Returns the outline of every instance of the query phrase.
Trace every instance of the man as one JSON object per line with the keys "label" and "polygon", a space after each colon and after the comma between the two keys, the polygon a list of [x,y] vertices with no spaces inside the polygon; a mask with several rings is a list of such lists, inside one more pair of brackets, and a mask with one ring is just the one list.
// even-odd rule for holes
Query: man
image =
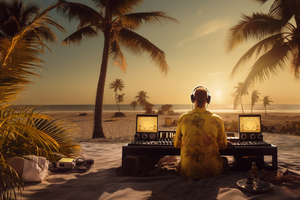
{"label": "man", "polygon": [[207,178],[222,174],[224,162],[219,153],[219,149],[225,149],[227,145],[227,139],[224,128],[224,125],[221,117],[206,110],[206,106],[210,101],[210,96],[208,90],[204,87],[200,86],[195,88],[191,96],[192,103],[195,103],[195,108],[180,116],[175,135],[173,139],[175,148],[181,148],[181,163],[177,166],[177,170],[180,175],[195,179]]}

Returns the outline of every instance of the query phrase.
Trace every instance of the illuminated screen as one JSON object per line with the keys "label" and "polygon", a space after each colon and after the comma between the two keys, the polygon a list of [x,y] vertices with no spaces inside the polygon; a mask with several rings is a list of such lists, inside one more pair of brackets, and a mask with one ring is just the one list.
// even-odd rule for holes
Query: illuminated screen
{"label": "illuminated screen", "polygon": [[260,133],[261,131],[261,129],[260,116],[240,116],[239,119],[239,128],[240,132],[245,132]]}
{"label": "illuminated screen", "polygon": [[71,163],[76,159],[72,158],[62,158],[57,162],[66,162]]}
{"label": "illuminated screen", "polygon": [[137,116],[137,132],[149,132],[147,133],[153,132],[157,132],[158,124],[158,116]]}

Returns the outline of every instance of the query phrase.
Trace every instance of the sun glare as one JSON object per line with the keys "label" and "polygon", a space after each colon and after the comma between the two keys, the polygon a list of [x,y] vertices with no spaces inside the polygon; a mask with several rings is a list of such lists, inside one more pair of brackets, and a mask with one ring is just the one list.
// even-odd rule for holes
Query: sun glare
{"label": "sun glare", "polygon": [[221,96],[222,95],[222,91],[216,91],[215,94],[217,96]]}

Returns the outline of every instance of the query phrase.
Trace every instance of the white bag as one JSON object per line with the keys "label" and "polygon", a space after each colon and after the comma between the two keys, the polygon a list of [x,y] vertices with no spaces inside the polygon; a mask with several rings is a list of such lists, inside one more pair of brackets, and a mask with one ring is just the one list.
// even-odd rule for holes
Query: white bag
{"label": "white bag", "polygon": [[44,157],[40,157],[33,155],[32,155],[25,156],[34,161],[32,161],[25,159],[24,158],[24,162],[22,178],[24,182],[40,182],[48,175],[48,171],[49,161]]}

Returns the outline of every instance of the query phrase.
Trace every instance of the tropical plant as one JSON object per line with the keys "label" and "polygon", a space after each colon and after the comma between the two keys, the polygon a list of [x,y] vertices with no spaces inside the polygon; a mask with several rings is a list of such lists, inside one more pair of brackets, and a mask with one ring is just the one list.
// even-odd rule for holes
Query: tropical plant
{"label": "tropical plant", "polygon": [[135,113],[135,109],[138,103],[136,101],[132,101],[132,103],[130,105],[133,107],[134,111],[134,115]]}
{"label": "tropical plant", "polygon": [[14,0],[8,1],[1,0],[0,3],[0,37],[3,37],[12,40],[12,38],[20,33],[22,29],[26,28],[31,21],[33,16],[37,14],[39,10],[38,6],[34,4],[28,4],[25,6],[23,1]]}
{"label": "tropical plant", "polygon": [[153,109],[154,106],[155,108],[154,104],[148,103],[150,102],[145,102],[145,107],[144,108],[146,111],[146,113],[151,114],[153,113],[152,109]]}
{"label": "tropical plant", "polygon": [[169,104],[164,104],[166,105],[162,105],[160,110],[157,112],[160,114],[173,114],[174,112],[172,109],[173,105]]}
{"label": "tropical plant", "polygon": [[234,96],[234,110],[239,104],[239,103],[241,104],[242,112],[243,114],[244,112],[242,100],[242,96],[247,95],[248,95],[248,93],[247,88],[243,87],[242,88],[243,84],[244,83],[240,82],[239,81],[238,86],[236,86],[233,88],[237,90],[235,91]]}
{"label": "tropical plant", "polygon": [[253,90],[251,96],[251,113],[252,115],[254,104],[255,106],[255,103],[259,101],[259,94],[261,93],[258,93],[258,90]]}
{"label": "tropical plant", "polygon": [[[248,75],[245,80],[241,91],[249,86],[254,84],[258,81],[262,82],[270,77],[270,75],[277,75],[278,71],[284,69],[289,65],[293,72],[296,78],[300,78],[299,74],[300,60],[300,45],[299,41],[300,35],[298,34],[300,31],[300,8],[300,1],[294,0],[275,0],[267,14],[259,13],[254,13],[251,15],[242,15],[243,20],[229,30],[228,51],[233,50],[237,45],[250,39],[250,37],[259,41],[242,56],[234,67],[231,73],[231,77],[242,67],[244,63],[254,56],[258,56],[258,58],[252,66]],[[255,0],[264,4],[267,0]]]}
{"label": "tropical plant", "polygon": [[137,98],[137,101],[138,105],[143,106],[143,109],[145,109],[145,105],[147,101],[146,97],[147,98],[150,98],[147,96],[147,92],[140,90],[142,91],[139,91],[137,96],[134,98]]}
{"label": "tropical plant", "polygon": [[149,54],[152,61],[157,64],[161,71],[166,74],[169,68],[166,62],[164,52],[157,47],[145,38],[132,31],[139,28],[143,22],[148,23],[153,23],[171,20],[177,22],[175,19],[168,16],[163,12],[147,12],[133,13],[134,9],[142,4],[143,0],[92,0],[96,5],[97,11],[83,4],[68,2],[64,0],[59,0],[61,7],[57,10],[70,19],[77,19],[80,21],[76,31],[66,38],[62,43],[66,45],[72,43],[79,43],[82,41],[82,37],[90,38],[96,36],[101,32],[104,34],[104,43],[100,73],[97,90],[95,106],[94,125],[93,138],[105,138],[102,126],[102,112],[103,98],[109,56],[115,61],[114,64],[118,65],[123,72],[125,72],[127,65],[124,55],[121,50],[121,46],[126,47],[131,52],[138,55],[144,52]]}
{"label": "tropical plant", "polygon": [[264,102],[263,103],[265,110],[265,115],[267,115],[266,110],[267,105],[271,105],[269,104],[273,102],[269,97],[270,96],[264,96],[264,98],[260,100]]}
{"label": "tropical plant", "polygon": [[[118,89],[119,90],[122,91],[124,87],[124,84],[122,80],[121,79],[117,79],[110,84],[110,89],[114,89],[115,95],[115,100],[119,111],[120,113],[120,108],[118,103],[120,103],[124,101],[124,94],[120,95],[117,94]],[[120,99],[121,101],[118,100]]]}
{"label": "tropical plant", "polygon": [[[53,5],[42,11],[37,12],[36,15],[29,19],[29,16],[25,17],[26,25],[19,27],[19,32],[10,35],[5,27],[20,18],[13,15],[9,18],[12,20],[1,21],[0,28],[1,35],[0,38],[0,199],[16,199],[16,193],[15,189],[21,192],[23,184],[22,180],[10,165],[5,162],[10,158],[16,156],[21,157],[25,155],[32,154],[40,156],[44,156],[48,159],[53,161],[57,156],[71,156],[78,155],[79,151],[79,144],[72,142],[71,137],[74,132],[62,122],[53,119],[49,116],[34,112],[34,108],[18,107],[12,107],[12,102],[17,99],[16,96],[31,82],[28,80],[31,75],[39,76],[33,72],[35,68],[41,67],[42,60],[37,57],[43,52],[45,47],[49,48],[44,44],[42,36],[44,31],[52,34],[51,38],[56,38],[47,25],[50,24],[64,32],[64,28],[52,20],[48,13],[58,5]],[[0,1],[1,12],[0,17],[3,20],[4,5],[10,5]],[[17,6],[22,4],[13,4]],[[20,12],[24,11],[20,8]]]}
{"label": "tropical plant", "polygon": [[118,103],[124,102],[124,95],[126,94],[121,94],[123,95],[118,95],[117,100]]}

